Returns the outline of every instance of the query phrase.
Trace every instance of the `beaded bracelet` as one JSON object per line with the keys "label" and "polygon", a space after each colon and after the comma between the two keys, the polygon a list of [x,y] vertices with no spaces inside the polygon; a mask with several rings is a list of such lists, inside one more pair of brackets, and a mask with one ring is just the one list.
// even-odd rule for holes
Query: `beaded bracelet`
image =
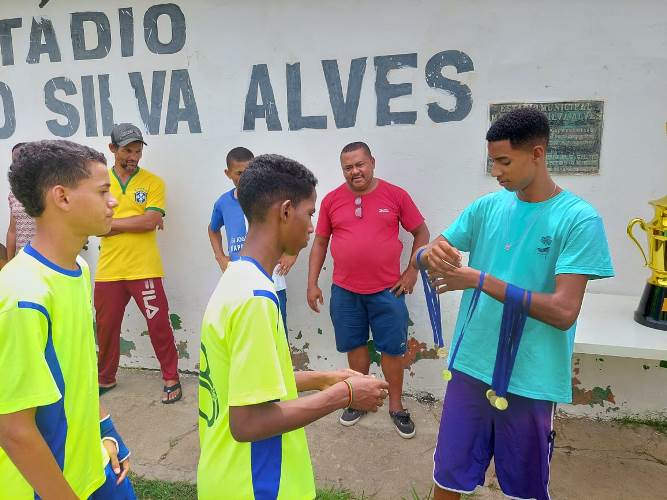
{"label": "beaded bracelet", "polygon": [[351,407],[354,400],[354,393],[352,384],[348,380],[344,380],[344,381],[348,387],[349,400],[348,403],[347,408]]}

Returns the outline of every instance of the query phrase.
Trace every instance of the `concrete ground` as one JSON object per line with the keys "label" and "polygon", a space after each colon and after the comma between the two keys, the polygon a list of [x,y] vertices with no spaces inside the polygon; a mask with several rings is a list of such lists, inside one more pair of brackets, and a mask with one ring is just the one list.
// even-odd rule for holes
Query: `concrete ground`
{"label": "concrete ground", "polygon": [[[386,410],[363,418],[355,427],[345,428],[337,424],[337,415],[331,415],[306,428],[318,486],[324,488],[331,486],[349,489],[357,494],[380,499],[413,498],[414,491],[425,499],[431,487],[432,459],[441,407],[422,404],[407,398],[406,403],[417,425],[417,436],[411,440],[403,440],[392,428]],[[648,427],[627,427],[616,424],[589,420],[560,418],[556,422],[556,448],[552,462],[551,495],[554,499],[580,500],[603,499],[667,499],[667,437]],[[140,475],[153,479],[195,481],[198,455],[197,410],[197,377],[190,375],[183,376],[184,397],[181,402],[167,406],[160,403],[161,380],[157,371],[121,370],[117,388],[102,397],[103,401],[132,451],[132,469]],[[502,498],[494,474],[489,471],[486,485],[474,498],[494,499]]]}

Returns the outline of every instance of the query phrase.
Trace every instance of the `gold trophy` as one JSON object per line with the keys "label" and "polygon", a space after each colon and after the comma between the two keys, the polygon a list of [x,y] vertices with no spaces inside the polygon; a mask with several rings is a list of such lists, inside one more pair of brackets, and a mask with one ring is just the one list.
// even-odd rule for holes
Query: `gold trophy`
{"label": "gold trophy", "polygon": [[[667,196],[649,203],[655,208],[655,217],[650,223],[640,218],[632,219],[627,227],[628,236],[639,248],[645,260],[645,265],[651,269],[652,273],[644,289],[639,305],[634,316],[635,321],[645,326],[667,331],[667,201]],[[633,234],[633,229],[636,224],[647,234],[649,259],[642,246]]]}

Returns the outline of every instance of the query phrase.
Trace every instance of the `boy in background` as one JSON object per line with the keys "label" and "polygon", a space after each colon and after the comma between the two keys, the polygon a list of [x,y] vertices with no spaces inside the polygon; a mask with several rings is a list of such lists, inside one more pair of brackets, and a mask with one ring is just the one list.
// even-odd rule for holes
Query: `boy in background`
{"label": "boy in background", "polygon": [[[237,259],[245,241],[248,227],[247,219],[239,203],[237,191],[240,177],[254,157],[253,153],[248,149],[243,147],[235,147],[227,153],[225,174],[232,182],[235,187],[220,196],[214,205],[211,219],[208,229],[208,233],[216,260],[224,273],[230,261]],[[285,277],[295,263],[297,256],[282,255],[273,271],[273,279],[278,296],[281,314],[286,334],[287,334],[287,312],[286,307],[287,301],[286,282]],[[227,254],[223,249],[221,229],[224,225],[227,244]]]}

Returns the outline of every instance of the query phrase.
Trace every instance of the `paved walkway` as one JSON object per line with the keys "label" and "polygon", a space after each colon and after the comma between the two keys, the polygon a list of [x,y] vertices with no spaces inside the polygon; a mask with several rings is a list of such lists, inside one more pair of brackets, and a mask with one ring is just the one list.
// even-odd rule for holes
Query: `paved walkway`
{"label": "paved walkway", "polygon": [[[308,427],[307,431],[318,485],[342,487],[380,499],[411,498],[413,490],[424,498],[431,488],[432,458],[441,408],[421,404],[408,398],[407,405],[417,425],[417,436],[411,440],[403,440],[392,428],[386,411],[365,417],[353,428],[344,428],[338,424],[336,415],[331,415]],[[632,428],[597,421],[562,418],[556,422],[557,439],[552,468],[551,493],[555,500],[667,499],[667,437],[647,427]],[[198,455],[197,412],[196,402],[197,377],[189,375],[183,376],[184,400],[176,404],[165,406],[159,400],[162,385],[157,371],[121,370],[118,387],[103,397],[103,402],[114,416],[114,421],[132,450],[132,467],[138,474],[157,479],[195,481]],[[476,498],[495,499],[502,498],[492,471],[487,476],[487,486],[477,493]]]}

